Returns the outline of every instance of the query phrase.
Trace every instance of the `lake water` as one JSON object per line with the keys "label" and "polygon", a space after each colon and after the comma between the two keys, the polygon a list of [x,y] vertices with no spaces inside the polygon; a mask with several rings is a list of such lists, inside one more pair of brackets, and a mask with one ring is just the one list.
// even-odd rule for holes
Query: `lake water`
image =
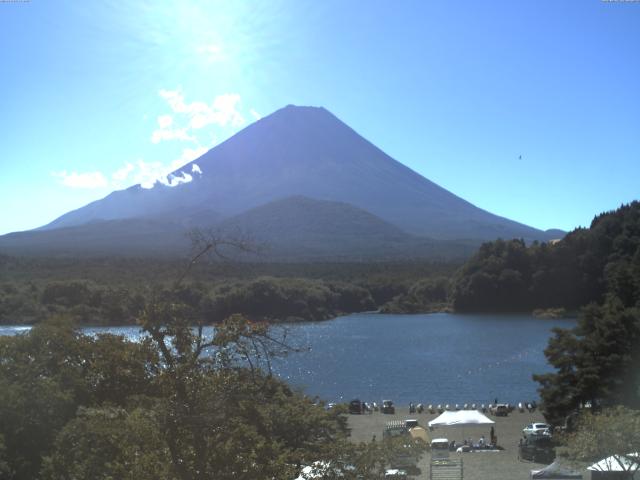
{"label": "lake water", "polygon": [[[353,398],[379,402],[387,397],[398,404],[419,403],[491,403],[496,397],[501,402],[516,402],[537,399],[537,384],[530,379],[532,374],[550,371],[543,353],[553,327],[572,328],[576,323],[572,320],[546,320],[524,315],[474,315],[440,314],[411,315],[355,314],[323,322],[288,325],[288,337],[294,344],[307,346],[310,350],[275,360],[274,371],[290,383],[304,388],[307,394],[319,396],[328,401],[347,401]],[[141,337],[137,327],[110,327],[106,328],[84,328],[85,333],[109,332],[124,335],[133,340]],[[11,335],[29,330],[24,326],[0,327],[0,335]]]}

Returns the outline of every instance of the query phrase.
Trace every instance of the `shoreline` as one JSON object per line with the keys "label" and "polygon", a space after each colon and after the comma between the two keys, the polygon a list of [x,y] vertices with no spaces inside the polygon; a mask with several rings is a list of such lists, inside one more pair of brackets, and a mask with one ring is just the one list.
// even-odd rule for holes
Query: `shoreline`
{"label": "shoreline", "polygon": [[[257,322],[265,322],[274,325],[297,325],[307,323],[320,323],[332,321],[338,318],[349,317],[356,315],[387,315],[391,316],[404,315],[410,316],[429,315],[438,315],[443,314],[447,315],[474,316],[474,315],[502,317],[509,316],[527,316],[541,321],[550,320],[578,320],[579,314],[575,312],[570,312],[563,316],[548,316],[536,315],[537,310],[529,311],[501,312],[458,312],[448,309],[438,309],[421,312],[389,312],[383,311],[382,307],[375,310],[367,310],[360,312],[339,312],[332,316],[315,320],[298,317],[291,317],[284,319],[276,319],[254,320]],[[116,323],[112,324],[96,323],[79,323],[75,325],[78,328],[109,328],[134,327],[138,325],[137,323]],[[33,327],[43,322],[42,320],[37,322],[27,323],[0,323],[0,328],[14,328]],[[213,322],[205,324],[208,327],[212,327],[222,322]],[[193,327],[199,327],[196,323]]]}
{"label": "shoreline", "polygon": [[[515,410],[505,417],[497,417],[487,414],[485,415],[495,422],[494,427],[499,446],[504,450],[496,451],[460,453],[451,452],[449,457],[463,460],[464,480],[510,480],[530,478],[530,470],[543,468],[548,465],[518,460],[518,443],[522,435],[522,429],[529,423],[545,421],[540,410],[532,413]],[[351,430],[351,441],[356,443],[371,441],[374,434],[379,441],[386,423],[395,420],[417,419],[420,426],[425,427],[430,438],[444,437],[450,440],[462,441],[471,437],[476,441],[482,435],[489,439],[490,425],[458,427],[440,427],[430,431],[427,423],[439,415],[426,412],[409,414],[407,407],[397,407],[394,415],[378,413],[355,415],[347,414],[348,425]],[[430,452],[423,455],[418,464],[419,475],[409,478],[429,478]],[[590,478],[586,469],[581,469],[584,479]]]}

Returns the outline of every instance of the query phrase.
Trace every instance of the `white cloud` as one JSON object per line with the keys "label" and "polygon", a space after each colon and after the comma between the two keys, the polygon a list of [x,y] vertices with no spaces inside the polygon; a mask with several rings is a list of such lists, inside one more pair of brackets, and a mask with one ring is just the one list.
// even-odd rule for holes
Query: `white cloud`
{"label": "white cloud", "polygon": [[[224,127],[228,125],[235,127],[242,126],[246,121],[238,109],[241,98],[239,94],[229,93],[216,96],[210,104],[200,101],[186,103],[183,93],[179,90],[167,90],[161,89],[158,94],[165,99],[173,112],[182,116],[184,121],[188,126],[170,132],[179,132],[180,136],[168,134],[166,128],[172,124],[173,118],[169,115],[164,115],[158,118],[158,122],[161,128],[154,133],[151,140],[156,143],[162,140],[179,139],[189,139],[188,129],[198,130],[212,124]],[[160,122],[161,118],[168,122],[167,116],[172,119],[170,125],[163,126]]]}
{"label": "white cloud", "polygon": [[189,135],[187,127],[174,129],[170,128],[173,124],[173,116],[165,114],[158,117],[157,121],[159,128],[152,133],[151,140],[154,143],[158,143],[165,140],[195,141],[195,138]]}
{"label": "white cloud", "polygon": [[162,141],[167,140],[195,141],[194,137],[188,134],[187,128],[169,129],[163,129],[161,128],[156,130],[152,134],[151,139],[152,143],[156,144]]}
{"label": "white cloud", "polygon": [[[210,102],[199,101],[187,102],[181,90],[163,90],[159,90],[159,95],[166,101],[171,111],[156,117],[157,128],[152,132],[150,139],[154,144],[170,140],[178,140],[192,143],[190,147],[183,148],[180,156],[171,162],[147,162],[142,159],[132,162],[127,162],[108,176],[99,171],[82,173],[62,171],[52,174],[60,179],[62,184],[74,188],[108,188],[119,189],[134,184],[138,184],[147,189],[152,188],[157,183],[173,187],[193,181],[194,175],[202,175],[202,170],[199,165],[193,164],[183,170],[186,165],[205,154],[211,146],[217,142],[217,136],[210,126],[229,127],[239,127],[245,124],[245,119],[239,110],[241,99],[240,95],[235,93],[227,93],[217,96]],[[220,49],[215,45],[205,45],[201,48],[203,53],[213,54],[220,53]],[[262,117],[254,110],[250,108],[249,112],[256,120]]]}
{"label": "white cloud", "polygon": [[[199,149],[185,149],[182,156],[167,165],[161,162],[146,162],[140,158],[136,163],[136,168],[133,177],[133,183],[140,184],[143,189],[152,189],[157,183],[172,187],[185,183],[189,183],[193,180],[193,176],[188,171],[188,169],[180,170],[185,164],[201,155]],[[200,167],[194,163],[191,167],[191,173],[195,173],[202,174]],[[206,151],[206,147],[201,149],[202,150]]]}
{"label": "white cloud", "polygon": [[[169,185],[168,175],[177,168],[174,168],[176,162],[172,162],[169,166],[161,162],[146,162],[140,158],[136,163],[136,170],[133,179],[135,184],[140,184],[142,188],[147,189],[153,188],[157,182],[158,183]],[[179,168],[180,164],[176,167]]]}
{"label": "white cloud", "polygon": [[111,176],[114,181],[118,183],[125,181],[131,172],[135,169],[134,165],[127,162],[125,166],[115,171]]}
{"label": "white cloud", "polygon": [[182,175],[173,175],[173,174],[158,180],[159,182],[164,184],[170,187],[174,187],[182,183],[188,183],[193,180],[193,176],[182,171],[178,173]]}
{"label": "white cloud", "polygon": [[149,189],[154,187],[156,183],[172,187],[193,181],[193,174],[202,174],[201,168],[195,164],[184,170],[180,169],[207,151],[205,147],[185,148],[181,156],[168,164],[159,161],[149,162],[139,159],[135,162],[128,162],[110,175],[110,181],[108,176],[99,171],[82,173],[74,172],[69,173],[65,170],[58,172],[52,172],[52,176],[61,179],[61,184],[71,188],[79,188],[94,189],[103,188],[120,189],[129,185],[140,184],[142,188]]}
{"label": "white cloud", "polygon": [[103,173],[98,171],[81,173],[73,172],[69,173],[65,170],[58,172],[52,172],[53,176],[61,179],[61,183],[66,186],[73,188],[95,189],[107,187],[109,183],[107,179]]}

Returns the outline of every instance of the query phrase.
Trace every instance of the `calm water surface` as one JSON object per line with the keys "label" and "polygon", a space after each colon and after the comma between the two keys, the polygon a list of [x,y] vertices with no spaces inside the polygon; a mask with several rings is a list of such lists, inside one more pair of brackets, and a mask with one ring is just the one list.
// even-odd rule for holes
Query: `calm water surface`
{"label": "calm water surface", "polygon": [[[328,401],[347,401],[353,398],[374,401],[390,398],[400,404],[417,403],[489,403],[497,397],[500,402],[516,402],[538,398],[531,374],[550,371],[543,353],[553,327],[571,328],[576,322],[572,320],[543,320],[524,315],[470,315],[448,314],[408,315],[355,314],[324,322],[295,324],[287,327],[289,340],[295,344],[309,347],[308,351],[276,360],[274,370],[278,375],[312,395],[317,395]],[[140,331],[135,327],[84,328],[85,333],[107,332],[124,335],[131,339],[140,338]],[[11,335],[29,330],[24,326],[0,327],[0,335]]]}

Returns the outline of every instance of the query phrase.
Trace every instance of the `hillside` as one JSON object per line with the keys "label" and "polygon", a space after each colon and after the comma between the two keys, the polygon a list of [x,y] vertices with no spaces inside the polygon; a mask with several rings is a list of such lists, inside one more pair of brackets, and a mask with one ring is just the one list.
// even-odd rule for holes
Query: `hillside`
{"label": "hillside", "polygon": [[219,223],[219,229],[225,233],[244,232],[267,247],[265,254],[273,259],[284,258],[304,260],[321,260],[346,258],[359,259],[398,260],[424,257],[445,259],[464,258],[472,253],[473,247],[462,242],[437,241],[405,233],[397,227],[363,210],[345,203],[314,200],[303,196],[296,196],[272,202],[249,210]]}

